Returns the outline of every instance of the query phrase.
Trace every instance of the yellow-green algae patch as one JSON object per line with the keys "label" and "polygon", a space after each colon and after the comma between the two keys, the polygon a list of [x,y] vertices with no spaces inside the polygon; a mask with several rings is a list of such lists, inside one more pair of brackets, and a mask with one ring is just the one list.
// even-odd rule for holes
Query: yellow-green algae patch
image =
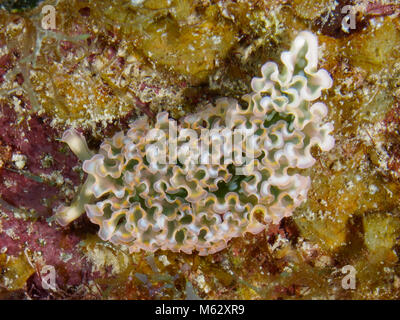
{"label": "yellow-green algae patch", "polygon": [[1,271],[0,280],[0,287],[5,288],[12,291],[24,288],[25,284],[28,279],[35,271],[28,260],[25,254],[23,253],[16,257],[10,256],[4,253],[0,253],[0,267]]}
{"label": "yellow-green algae patch", "polygon": [[397,262],[396,247],[400,244],[399,241],[398,236],[400,229],[400,219],[397,210],[393,213],[390,212],[386,213],[375,213],[373,212],[363,217],[363,226],[365,234],[365,244],[369,252],[371,260],[375,260],[377,262],[381,262],[385,261],[390,262]]}
{"label": "yellow-green algae patch", "polygon": [[[244,45],[274,36],[276,29],[271,21],[276,19],[266,6],[255,2],[224,3],[214,4],[188,0],[182,1],[143,1],[139,5],[125,0],[96,2],[95,1],[44,1],[36,9],[16,14],[0,12],[1,29],[6,45],[4,53],[18,52],[18,58],[14,67],[6,76],[2,88],[3,97],[24,93],[35,111],[44,112],[53,118],[53,124],[92,127],[119,119],[124,116],[142,113],[150,114],[165,110],[170,111],[175,117],[179,117],[192,107],[192,99],[197,103],[204,89],[195,87],[205,83],[222,68],[238,47],[240,39],[247,38]],[[56,30],[44,30],[41,25],[41,9],[47,4],[54,5],[56,13]],[[17,74],[21,83],[16,83]]]}

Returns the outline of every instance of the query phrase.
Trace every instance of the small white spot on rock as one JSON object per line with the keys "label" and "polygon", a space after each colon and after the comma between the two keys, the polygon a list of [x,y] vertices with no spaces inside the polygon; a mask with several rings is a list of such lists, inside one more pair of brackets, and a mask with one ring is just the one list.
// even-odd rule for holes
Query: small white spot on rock
{"label": "small white spot on rock", "polygon": [[374,195],[372,194],[374,194],[379,190],[378,187],[373,184],[369,186],[369,190],[370,194]]}
{"label": "small white spot on rock", "polygon": [[17,168],[21,170],[22,169],[25,167],[27,158],[25,155],[17,154],[13,154],[12,156],[12,160]]}

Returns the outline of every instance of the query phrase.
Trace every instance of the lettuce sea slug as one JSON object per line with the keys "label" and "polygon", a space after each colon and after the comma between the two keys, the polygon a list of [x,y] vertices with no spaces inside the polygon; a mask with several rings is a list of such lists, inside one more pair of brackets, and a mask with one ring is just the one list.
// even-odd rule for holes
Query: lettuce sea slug
{"label": "lettuce sea slug", "polygon": [[262,77],[252,79],[252,93],[244,96],[247,106],[243,107],[234,99],[223,98],[194,114],[187,115],[178,122],[169,118],[166,112],[158,113],[154,127],[144,118],[133,121],[128,132],[119,132],[103,142],[98,153],[94,154],[88,147],[83,137],[73,130],[67,130],[62,139],[83,162],[83,170],[89,175],[76,198],[69,207],[57,208],[56,219],[61,225],[66,225],[86,211],[89,219],[100,227],[99,234],[101,239],[128,246],[132,253],[141,249],[154,252],[159,249],[191,253],[196,250],[202,255],[212,254],[226,247],[229,239],[242,236],[245,232],[260,233],[269,223],[277,223],[284,217],[290,216],[295,208],[305,201],[310,184],[310,178],[301,174],[301,169],[311,168],[315,161],[310,152],[312,146],[317,145],[324,151],[329,151],[334,145],[334,140],[330,134],[333,129],[332,123],[323,123],[323,119],[327,114],[327,108],[322,102],[310,103],[320,97],[322,90],[332,87],[332,79],[326,70],[317,70],[318,48],[316,35],[304,30],[296,37],[289,52],[282,52],[283,69],[280,73],[277,64],[268,61],[261,69]]}

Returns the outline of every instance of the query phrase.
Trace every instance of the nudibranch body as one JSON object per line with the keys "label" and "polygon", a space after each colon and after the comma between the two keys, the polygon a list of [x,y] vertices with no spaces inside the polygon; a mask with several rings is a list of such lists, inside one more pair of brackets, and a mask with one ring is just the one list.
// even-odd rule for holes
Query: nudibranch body
{"label": "nudibranch body", "polygon": [[312,146],[317,145],[324,151],[328,151],[334,146],[332,123],[323,123],[323,119],[327,114],[327,108],[322,102],[310,103],[320,97],[322,90],[331,87],[333,81],[326,70],[317,70],[318,56],[317,37],[308,31],[303,31],[296,37],[289,52],[282,53],[283,71],[279,72],[277,64],[268,61],[261,69],[262,77],[253,79],[251,85],[254,92],[243,97],[248,107],[243,107],[234,99],[223,98],[196,113],[185,116],[178,123],[168,117],[166,112],[158,113],[154,127],[144,118],[133,121],[128,132],[120,132],[103,142],[98,153],[94,154],[89,150],[83,137],[71,129],[65,132],[63,139],[83,161],[83,170],[89,175],[78,196],[69,207],[59,208],[56,214],[57,221],[62,225],[66,225],[86,211],[89,219],[100,227],[99,234],[101,239],[128,246],[132,253],[141,249],[154,252],[159,249],[191,253],[196,250],[202,255],[212,254],[226,247],[230,238],[242,236],[245,232],[259,233],[270,223],[277,223],[284,217],[290,216],[295,208],[305,201],[310,184],[310,178],[301,174],[302,169],[310,168],[315,161],[310,152]]}

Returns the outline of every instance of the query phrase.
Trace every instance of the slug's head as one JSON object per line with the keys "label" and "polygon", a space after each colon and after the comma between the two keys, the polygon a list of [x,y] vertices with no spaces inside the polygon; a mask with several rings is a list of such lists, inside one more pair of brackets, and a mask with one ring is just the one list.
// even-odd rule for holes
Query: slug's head
{"label": "slug's head", "polygon": [[[88,187],[93,182],[89,177],[84,185],[80,189],[79,193],[72,202],[70,206],[62,206],[57,208],[55,216],[56,221],[61,225],[64,226],[68,225],[71,222],[76,219],[84,213],[85,209],[85,204],[92,200],[92,195]],[[85,161],[91,158],[93,154],[89,149],[87,145],[86,141],[83,135],[79,133],[74,129],[69,129],[64,132],[61,141],[67,143],[70,148],[73,152],[81,161]]]}

